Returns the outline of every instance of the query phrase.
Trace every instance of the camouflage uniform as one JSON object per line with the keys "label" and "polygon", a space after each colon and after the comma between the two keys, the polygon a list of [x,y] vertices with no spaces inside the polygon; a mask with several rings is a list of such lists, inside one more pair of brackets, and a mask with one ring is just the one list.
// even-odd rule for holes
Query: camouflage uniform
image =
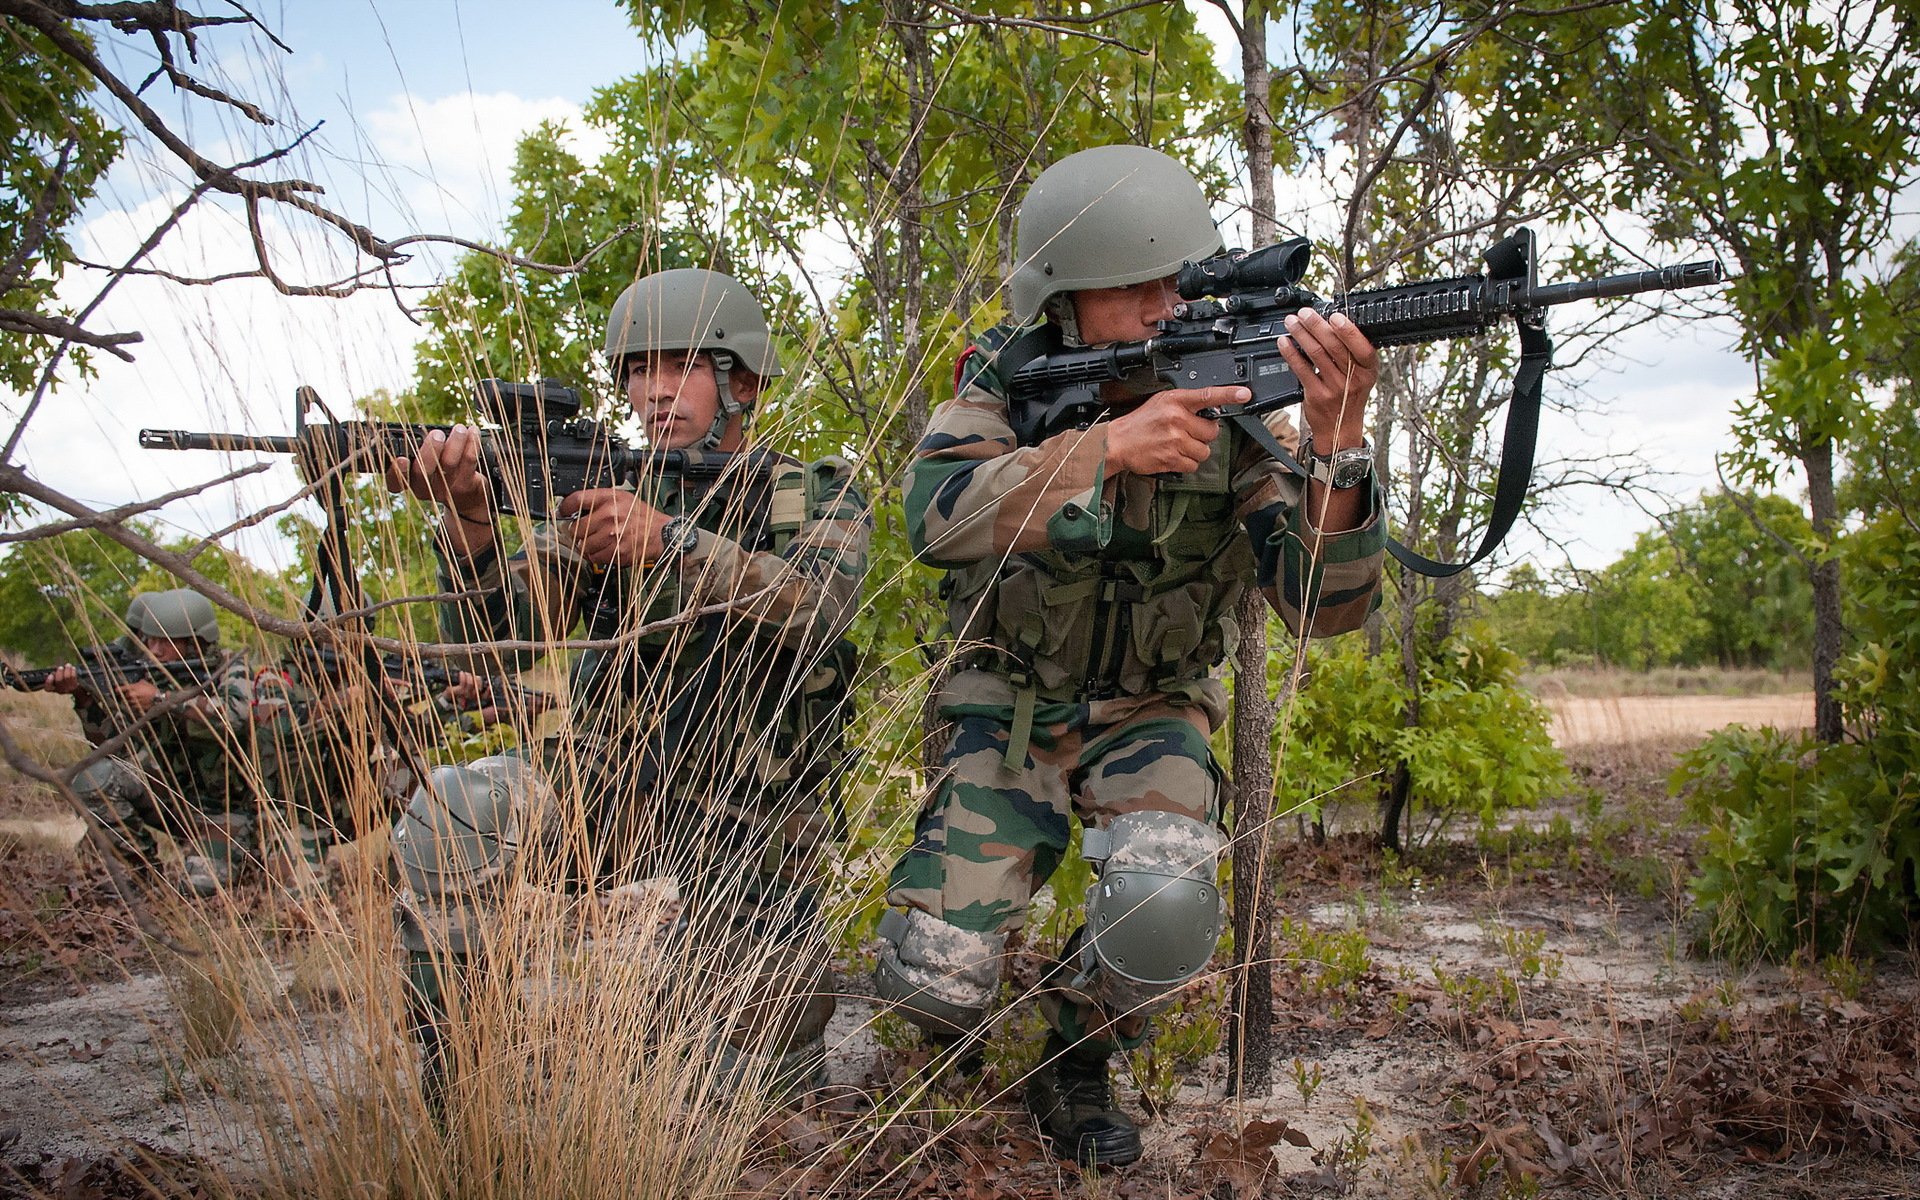
{"label": "camouflage uniform", "polygon": [[[273,811],[283,758],[298,733],[301,698],[283,673],[273,668],[254,668],[243,654],[231,654],[203,698],[163,715],[140,732],[126,751],[107,760],[83,793],[102,824],[145,858],[154,851],[150,828],[161,829],[181,843],[183,853],[202,856],[228,871],[261,860],[261,816]],[[97,746],[132,725],[138,717],[115,697],[82,692],[73,697],[86,736]]]}
{"label": "camouflage uniform", "polygon": [[[949,572],[942,586],[961,661],[939,700],[939,713],[956,724],[939,783],[919,818],[914,840],[891,874],[888,902],[935,919],[917,926],[934,959],[955,963],[954,974],[931,988],[956,1012],[954,1034],[983,1013],[998,980],[998,954],[1069,846],[1070,816],[1103,831],[1126,814],[1173,813],[1207,824],[1220,820],[1222,774],[1207,743],[1226,715],[1225,688],[1210,672],[1237,640],[1233,609],[1248,582],[1257,583],[1291,629],[1320,637],[1357,628],[1376,604],[1384,537],[1377,494],[1363,528],[1327,537],[1312,530],[1302,504],[1303,486],[1229,424],[1201,469],[1179,478],[1102,477],[1107,440],[1102,424],[1019,446],[991,357],[1017,330],[1005,327],[988,334],[964,362],[958,394],[934,412],[911,472],[908,533],[920,558]],[[1041,1008],[1063,1040],[1101,1054],[1137,1043],[1162,998],[1147,989],[1124,1011],[1113,1011],[1075,990],[1072,954],[1048,981]],[[1298,437],[1284,415],[1268,424],[1291,447]]]}
{"label": "camouflage uniform", "polygon": [[[483,590],[485,599],[442,607],[448,640],[554,639],[577,626],[587,640],[611,639],[650,624],[734,601],[737,607],[694,617],[613,648],[585,651],[571,665],[571,730],[546,744],[541,765],[556,794],[579,803],[592,860],[571,864],[576,885],[605,888],[659,873],[678,876],[692,920],[762,962],[748,969],[780,974],[783,994],[806,996],[798,1039],[817,1038],[833,1008],[814,893],[821,849],[834,832],[827,796],[841,763],[837,737],[851,685],[852,647],[843,636],[854,615],[866,566],[870,521],[848,464],[834,458],[806,465],[782,457],[770,479],[726,478],[711,486],[669,477],[651,481],[642,494],[668,516],[688,515],[700,530],[695,544],[666,564],[627,568],[587,564],[551,526],[535,526],[529,538],[537,572],[524,551],[507,558],[499,545],[466,562],[441,557],[441,585],[448,590]],[[429,1085],[433,1084],[434,1021],[444,1019],[440,959],[459,965],[483,948],[487,912],[506,879],[487,879],[486,887],[437,897],[404,891],[399,917],[417,995],[431,1010],[418,1027],[429,1048]],[[556,824],[550,815],[514,811],[516,838]]]}

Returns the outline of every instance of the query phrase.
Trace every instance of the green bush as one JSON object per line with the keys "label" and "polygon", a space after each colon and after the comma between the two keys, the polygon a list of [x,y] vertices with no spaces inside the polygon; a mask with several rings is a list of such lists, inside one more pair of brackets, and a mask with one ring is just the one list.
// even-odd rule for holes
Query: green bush
{"label": "green bush", "polygon": [[1914,884],[1920,849],[1920,541],[1893,515],[1872,522],[1848,540],[1843,557],[1855,605],[1849,615],[1856,643],[1836,679],[1850,740],[1824,746],[1807,737],[1737,729],[1718,734],[1684,757],[1673,778],[1674,788],[1686,792],[1689,814],[1707,826],[1691,891],[1700,910],[1713,914],[1707,937],[1711,949],[1738,958],[1868,950],[1907,938],[1915,911]]}
{"label": "green bush", "polygon": [[1547,714],[1517,682],[1522,660],[1493,640],[1482,625],[1456,632],[1419,670],[1419,723],[1409,726],[1405,719],[1411,697],[1395,659],[1367,656],[1362,639],[1345,639],[1313,655],[1309,680],[1277,727],[1276,756],[1279,776],[1297,803],[1317,812],[1328,802],[1377,801],[1402,763],[1409,769],[1413,803],[1426,807],[1429,825],[1436,829],[1464,813],[1489,828],[1506,809],[1531,807],[1566,781],[1565,765],[1547,733]]}

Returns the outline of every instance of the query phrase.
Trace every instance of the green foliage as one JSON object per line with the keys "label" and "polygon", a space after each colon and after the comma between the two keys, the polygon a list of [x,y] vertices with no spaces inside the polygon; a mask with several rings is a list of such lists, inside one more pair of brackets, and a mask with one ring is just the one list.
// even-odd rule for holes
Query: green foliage
{"label": "green foliage", "polygon": [[[93,82],[80,65],[12,16],[0,18],[0,308],[47,316],[72,316],[56,302],[55,287],[74,255],[65,233],[119,154],[124,140],[89,103]],[[17,393],[30,390],[57,338],[49,334],[21,332],[10,324],[0,340],[0,383]],[[76,347],[74,357],[84,370],[86,350]]]}
{"label": "green foliage", "polygon": [[1506,643],[1530,663],[1556,665],[1592,661],[1643,671],[1663,666],[1763,667],[1778,670],[1805,669],[1811,632],[1811,585],[1802,555],[1812,539],[1807,519],[1795,504],[1779,495],[1717,491],[1675,511],[1660,529],[1646,531],[1614,564],[1557,588],[1526,563],[1512,571],[1504,591],[1484,602],[1488,621]]}
{"label": "green foliage", "polygon": [[[31,665],[51,665],[72,659],[78,648],[105,643],[126,633],[122,618],[134,593],[180,587],[179,581],[95,530],[77,530],[14,545],[0,560],[0,647],[17,653]],[[293,599],[279,579],[242,558],[213,549],[195,560],[195,566],[214,582],[272,611],[290,612]],[[216,609],[225,645],[244,645],[259,637],[236,615]],[[132,531],[177,552],[193,546],[193,539],[164,540],[153,523],[136,519],[127,522]]]}
{"label": "green foliage", "polygon": [[1410,695],[1396,663],[1366,655],[1364,643],[1350,638],[1313,652],[1310,678],[1277,728],[1276,755],[1281,777],[1300,794],[1297,803],[1316,809],[1331,801],[1369,805],[1379,798],[1393,769],[1404,762],[1411,775],[1414,801],[1425,806],[1434,829],[1460,815],[1470,815],[1487,827],[1506,809],[1532,806],[1566,781],[1565,767],[1547,734],[1547,715],[1518,684],[1519,658],[1496,644],[1481,626],[1469,626],[1449,639],[1434,658],[1421,664],[1419,722],[1409,727],[1404,718]]}
{"label": "green foliage", "polygon": [[[1713,915],[1707,938],[1712,947],[1735,958],[1863,951],[1906,938],[1915,912],[1915,877],[1920,868],[1920,538],[1909,515],[1920,497],[1906,466],[1867,473],[1857,493],[1872,498],[1878,511],[1838,547],[1852,602],[1847,615],[1853,645],[1836,672],[1836,687],[1850,740],[1830,747],[1784,734],[1733,730],[1717,735],[1683,759],[1673,784],[1687,792],[1689,811],[1708,827],[1699,847],[1700,866],[1690,885],[1698,908]],[[1920,447],[1920,430],[1912,417],[1911,383],[1903,383],[1874,428],[1863,436],[1852,457],[1907,464]]]}

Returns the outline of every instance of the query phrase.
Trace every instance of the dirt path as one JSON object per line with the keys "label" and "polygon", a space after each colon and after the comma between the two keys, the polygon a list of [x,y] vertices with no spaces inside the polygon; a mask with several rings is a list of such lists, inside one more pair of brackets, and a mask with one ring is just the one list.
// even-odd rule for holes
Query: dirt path
{"label": "dirt path", "polygon": [[1701,735],[1735,724],[1790,730],[1811,727],[1814,696],[1810,693],[1740,697],[1698,696],[1557,697],[1542,701],[1552,713],[1551,733],[1556,746],[1621,744]]}

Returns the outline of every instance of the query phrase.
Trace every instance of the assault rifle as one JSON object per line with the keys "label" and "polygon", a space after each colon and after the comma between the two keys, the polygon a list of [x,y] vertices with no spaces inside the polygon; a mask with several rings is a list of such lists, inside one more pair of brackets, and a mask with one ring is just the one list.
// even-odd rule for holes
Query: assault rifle
{"label": "assault rifle", "polygon": [[[431,690],[440,690],[456,684],[461,671],[442,662],[409,659],[397,652],[379,657],[380,671],[389,678],[405,681],[418,681]],[[521,687],[499,678],[481,675],[482,693],[478,707],[501,706],[511,701],[536,714],[551,705],[555,698],[550,694]],[[336,680],[345,674],[345,663],[359,661],[359,657],[350,653],[343,656],[337,648],[327,645],[302,644],[297,646],[292,656],[295,665],[311,669]]]}
{"label": "assault rifle", "polygon": [[[163,682],[174,688],[203,685],[213,678],[225,661],[219,657],[197,658],[162,663],[130,651],[114,648],[106,651],[82,650],[83,664],[77,665],[77,678],[83,687],[97,695],[118,687],[150,679]],[[40,690],[59,666],[19,669],[0,664],[0,684],[16,690]]]}
{"label": "assault rifle", "polygon": [[[644,478],[663,475],[714,481],[731,472],[764,477],[780,460],[766,451],[640,450],[630,447],[608,424],[580,416],[580,392],[552,380],[524,383],[490,379],[477,384],[477,410],[483,422],[479,469],[488,482],[490,502],[496,511],[544,521],[560,499],[576,491],[629,484]],[[308,423],[306,413],[319,402],[312,388],[301,387],[296,398],[295,431],[291,436],[141,429],[138,442],[145,449],[237,451],[295,455],[305,476],[314,481],[332,472],[381,473],[393,457],[414,458],[429,433],[450,431],[451,425],[355,420]]]}
{"label": "assault rifle", "polygon": [[1034,444],[1065,430],[1088,427],[1110,410],[1100,396],[1100,385],[1149,370],[1169,387],[1241,386],[1253,393],[1249,402],[1203,410],[1203,415],[1232,421],[1291,470],[1306,474],[1257,418],[1300,402],[1303,388],[1276,348],[1287,316],[1310,306],[1325,315],[1344,312],[1377,348],[1479,335],[1511,317],[1518,330],[1523,354],[1515,382],[1492,518],[1480,549],[1464,564],[1437,564],[1389,539],[1389,547],[1402,562],[1425,574],[1453,574],[1490,553],[1516,517],[1531,474],[1542,378],[1552,359],[1544,321],[1546,308],[1575,301],[1705,286],[1725,281],[1725,269],[1717,259],[1544,286],[1537,282],[1534,234],[1522,227],[1483,253],[1487,272],[1322,297],[1300,286],[1312,249],[1304,237],[1182,265],[1175,281],[1181,300],[1151,339],[1090,349],[1059,349],[1050,325],[1028,331],[999,349],[996,370],[1007,383],[1010,422],[1022,444]]}
{"label": "assault rifle", "polygon": [[1307,239],[1295,238],[1250,252],[1233,252],[1182,265],[1175,282],[1182,300],[1149,340],[1091,349],[1059,350],[1007,362],[1016,342],[1001,353],[1002,377],[1008,378],[1016,431],[1027,444],[1068,429],[1086,427],[1108,410],[1098,395],[1098,385],[1149,367],[1170,387],[1242,386],[1254,393],[1248,403],[1213,410],[1214,416],[1263,415],[1300,402],[1303,390],[1277,349],[1286,317],[1310,306],[1325,315],[1344,312],[1376,348],[1483,334],[1505,318],[1538,327],[1546,307],[1582,300],[1710,285],[1726,279],[1717,259],[1548,286],[1536,283],[1534,234],[1524,227],[1484,252],[1487,273],[1321,297],[1300,286],[1312,251]]}

